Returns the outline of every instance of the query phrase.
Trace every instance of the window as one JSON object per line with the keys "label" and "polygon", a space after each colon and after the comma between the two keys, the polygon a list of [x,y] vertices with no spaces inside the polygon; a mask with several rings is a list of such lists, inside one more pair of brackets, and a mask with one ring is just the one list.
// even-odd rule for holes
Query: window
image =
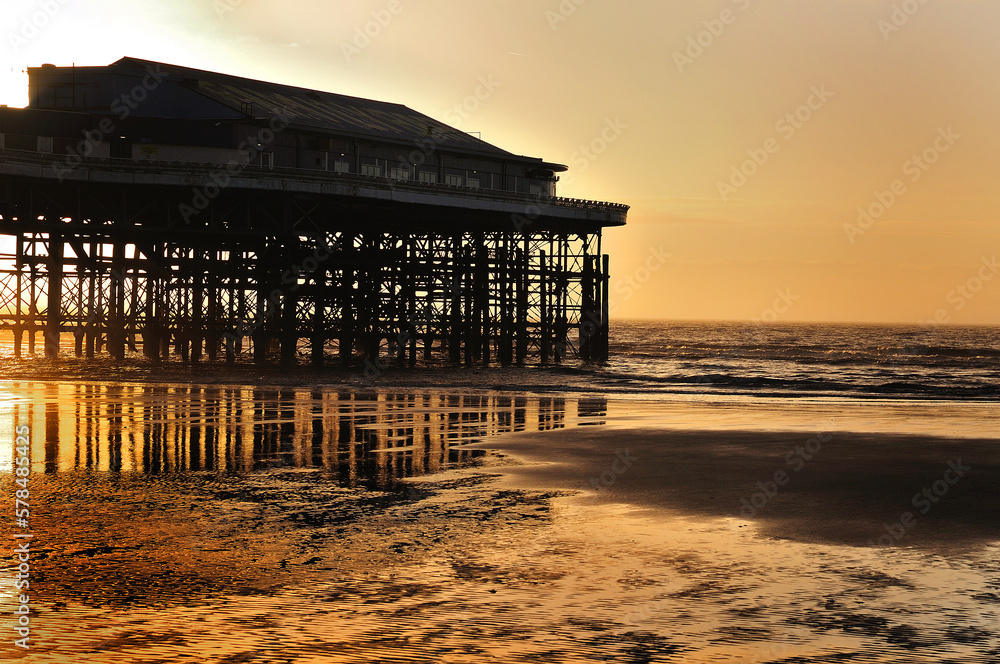
{"label": "window", "polygon": [[410,170],[406,168],[394,168],[390,170],[390,178],[398,180],[409,180],[411,175]]}
{"label": "window", "polygon": [[350,173],[350,165],[348,161],[339,159],[334,161],[333,168],[334,172],[341,173]]}
{"label": "window", "polygon": [[55,108],[73,108],[75,100],[75,91],[73,85],[57,85],[55,89]]}
{"label": "window", "polygon": [[127,159],[132,159],[133,153],[133,143],[124,137],[119,137],[110,139],[110,158]]}
{"label": "window", "polygon": [[31,136],[15,134],[7,134],[5,144],[7,149],[30,151],[37,151],[38,147],[38,138],[35,136]]}
{"label": "window", "polygon": [[40,108],[53,109],[69,109],[74,107],[75,98],[75,91],[73,86],[69,84],[56,84],[41,86],[38,92],[37,106]]}
{"label": "window", "polygon": [[480,188],[480,180],[477,178],[471,178],[471,177],[467,179],[466,186],[472,188]]}
{"label": "window", "polygon": [[423,183],[437,183],[437,173],[428,171],[420,171],[419,176],[419,181]]}
{"label": "window", "polygon": [[260,166],[267,168],[273,168],[274,162],[274,152],[261,152],[259,156]]}
{"label": "window", "polygon": [[38,151],[42,153],[53,153],[53,137],[38,137]]}
{"label": "window", "polygon": [[381,166],[369,164],[362,164],[362,175],[376,177],[382,177],[382,170]]}
{"label": "window", "polygon": [[462,175],[445,174],[445,184],[453,186],[462,186],[464,179]]}
{"label": "window", "polygon": [[533,195],[540,195],[542,192],[542,187],[537,184],[530,184],[529,189],[529,193]]}

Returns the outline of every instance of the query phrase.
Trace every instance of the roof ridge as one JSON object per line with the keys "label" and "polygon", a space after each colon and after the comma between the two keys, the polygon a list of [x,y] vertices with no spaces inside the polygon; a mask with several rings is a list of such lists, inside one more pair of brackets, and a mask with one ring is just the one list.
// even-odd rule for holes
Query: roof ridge
{"label": "roof ridge", "polygon": [[139,70],[153,71],[172,79],[173,83],[203,97],[235,114],[259,117],[283,116],[285,120],[301,127],[384,140],[394,143],[410,145],[409,149],[429,154],[437,150],[453,151],[469,156],[500,157],[550,166],[540,159],[518,155],[486,141],[430,115],[418,111],[403,104],[315,89],[127,56],[106,66],[108,71]]}
{"label": "roof ridge", "polygon": [[231,74],[156,61],[126,56],[108,65],[113,67],[128,62],[138,64],[142,66],[159,65],[166,69],[172,69],[243,81],[248,83],[261,84],[309,93],[315,93],[325,95],[330,95],[351,100],[357,100],[389,106],[396,106],[414,111],[405,104],[363,97],[325,90],[310,88]]}

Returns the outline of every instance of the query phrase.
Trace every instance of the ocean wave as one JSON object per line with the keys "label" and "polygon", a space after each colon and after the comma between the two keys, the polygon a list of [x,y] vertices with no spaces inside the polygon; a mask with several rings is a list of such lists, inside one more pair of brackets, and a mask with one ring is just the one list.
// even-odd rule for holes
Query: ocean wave
{"label": "ocean wave", "polygon": [[1000,332],[995,328],[925,328],[873,325],[792,325],[756,326],[728,323],[663,323],[634,321],[616,325],[610,365],[595,379],[620,385],[628,382],[638,390],[703,390],[796,395],[825,393],[866,397],[968,399],[995,399],[1000,393]]}

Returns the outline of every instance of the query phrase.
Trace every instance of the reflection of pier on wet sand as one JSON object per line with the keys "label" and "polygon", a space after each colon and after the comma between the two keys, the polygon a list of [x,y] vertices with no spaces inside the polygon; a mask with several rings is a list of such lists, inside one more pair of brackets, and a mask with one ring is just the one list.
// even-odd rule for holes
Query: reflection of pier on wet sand
{"label": "reflection of pier on wet sand", "polygon": [[[354,393],[327,387],[253,387],[23,380],[0,385],[0,428],[11,429],[15,418],[32,426],[32,567],[38,646],[29,653],[32,663],[169,661],[174,662],[655,662],[986,661],[997,652],[997,565],[995,535],[996,444],[973,436],[994,422],[987,407],[939,409],[933,421],[965,437],[931,435],[920,404],[888,410],[881,404],[677,402],[649,403],[487,393],[454,396],[425,389]],[[949,459],[960,459],[973,469],[897,546],[864,546]],[[785,462],[785,451],[806,439],[817,422],[829,424],[832,437],[821,453],[752,519],[739,517],[740,497]],[[849,525],[861,542],[828,535],[848,533]],[[10,472],[10,456],[0,458],[0,468]],[[9,552],[0,565],[16,564]]]}
{"label": "reflection of pier on wet sand", "polygon": [[84,470],[159,473],[182,471],[245,472],[273,467],[322,469],[345,485],[390,488],[401,478],[437,472],[448,467],[471,465],[483,450],[463,450],[461,445],[504,432],[553,430],[575,425],[581,417],[597,423],[604,412],[604,401],[498,395],[397,394],[313,388],[69,383],[22,383],[6,388],[19,397],[8,410],[16,421],[28,423],[35,432],[32,454],[36,471],[57,472]]}

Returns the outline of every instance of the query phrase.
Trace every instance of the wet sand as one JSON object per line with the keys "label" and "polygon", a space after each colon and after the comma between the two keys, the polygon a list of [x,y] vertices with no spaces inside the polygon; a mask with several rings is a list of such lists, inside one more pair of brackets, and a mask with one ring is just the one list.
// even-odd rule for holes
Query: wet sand
{"label": "wet sand", "polygon": [[[988,409],[911,404],[896,412],[877,405],[673,402],[649,403],[490,394],[451,396],[423,392],[331,393],[323,389],[69,384],[5,384],[6,392],[28,398],[36,432],[53,432],[59,444],[37,450],[46,460],[32,481],[38,584],[34,587],[38,646],[24,661],[39,662],[701,662],[994,662],[1000,655],[1000,555],[997,512],[1000,442],[975,435],[992,421]],[[911,496],[941,479],[955,459],[965,471],[924,515]],[[741,503],[783,470],[789,478],[748,517]],[[917,519],[892,546],[867,546],[909,510]],[[808,449],[822,443],[796,471],[796,446]],[[4,570],[4,616],[9,616],[9,568]]]}
{"label": "wet sand", "polygon": [[1000,540],[1000,439],[962,439],[912,435],[833,432],[666,431],[653,428],[584,429],[545,433],[519,433],[481,444],[514,455],[526,464],[507,472],[513,486],[587,491],[586,500],[619,503],[699,519],[730,519],[767,537],[829,544],[921,547],[941,552],[977,548]]}

